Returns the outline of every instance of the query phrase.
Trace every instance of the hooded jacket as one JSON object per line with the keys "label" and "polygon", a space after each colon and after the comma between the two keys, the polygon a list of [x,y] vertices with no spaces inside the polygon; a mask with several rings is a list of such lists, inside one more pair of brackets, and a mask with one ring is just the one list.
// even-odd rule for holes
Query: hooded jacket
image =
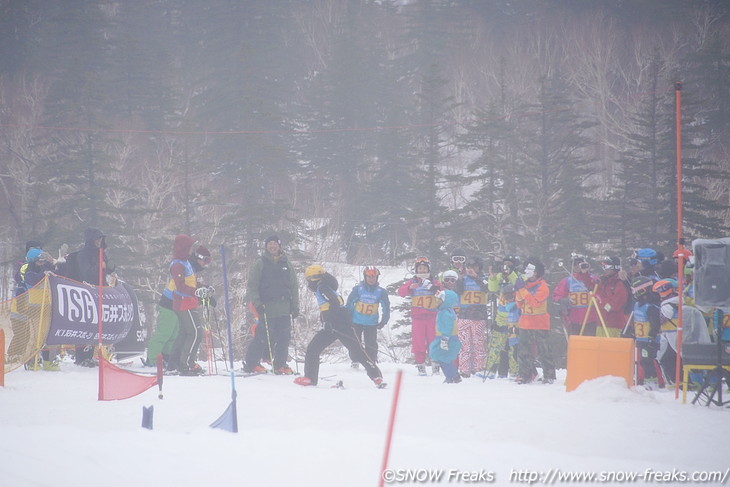
{"label": "hooded jacket", "polygon": [[[457,294],[450,290],[445,290],[443,302],[438,307],[438,311],[436,319],[436,339],[429,345],[429,353],[432,359],[441,362],[450,362],[456,359],[461,349],[461,343],[458,338],[458,331],[456,325],[456,313],[453,308],[459,303],[459,298]],[[448,336],[448,350],[441,349],[441,337]]]}
{"label": "hooded jacket", "polygon": [[[106,249],[105,235],[101,230],[91,227],[84,230],[84,246],[78,253],[78,268],[80,280],[97,286],[103,284],[99,278],[99,249],[95,244],[95,240],[101,238],[101,249]],[[107,263],[107,256],[105,252],[103,255],[103,266],[104,268],[102,282],[105,276],[110,272]]]}
{"label": "hooded jacket", "polygon": [[550,292],[548,285],[541,277],[536,280],[524,282],[524,287],[517,290],[515,296],[517,305],[520,309],[522,313],[519,320],[518,327],[522,329],[550,330],[550,316],[547,310],[547,302]]}

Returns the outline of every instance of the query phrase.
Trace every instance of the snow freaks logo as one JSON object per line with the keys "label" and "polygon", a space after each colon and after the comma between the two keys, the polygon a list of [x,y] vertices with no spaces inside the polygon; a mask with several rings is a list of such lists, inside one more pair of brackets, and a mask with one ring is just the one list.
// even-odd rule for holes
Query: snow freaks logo
{"label": "snow freaks logo", "polygon": [[[98,343],[99,311],[99,287],[74,282],[55,276],[50,276],[50,283],[52,291],[52,317],[47,341],[48,345],[63,344],[80,345]],[[123,286],[103,287],[102,304],[102,324],[103,328],[102,339],[103,343],[116,343],[126,336],[135,319],[135,302]]]}

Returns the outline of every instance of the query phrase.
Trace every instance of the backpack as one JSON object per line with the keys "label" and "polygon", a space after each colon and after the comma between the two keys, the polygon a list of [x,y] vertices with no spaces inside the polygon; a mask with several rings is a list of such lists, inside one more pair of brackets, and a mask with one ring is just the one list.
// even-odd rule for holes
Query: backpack
{"label": "backpack", "polygon": [[79,250],[67,254],[65,262],[57,266],[57,274],[64,277],[77,281],[81,281],[80,269],[79,264]]}

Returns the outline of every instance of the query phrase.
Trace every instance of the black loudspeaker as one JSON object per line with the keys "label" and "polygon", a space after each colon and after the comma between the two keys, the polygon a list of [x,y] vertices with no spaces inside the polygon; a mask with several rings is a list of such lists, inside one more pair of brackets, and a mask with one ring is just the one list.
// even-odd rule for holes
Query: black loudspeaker
{"label": "black loudspeaker", "polygon": [[697,239],[692,242],[694,257],[694,274],[693,278],[694,294],[696,304],[703,307],[711,307],[726,308],[730,307],[730,238],[714,239]]}

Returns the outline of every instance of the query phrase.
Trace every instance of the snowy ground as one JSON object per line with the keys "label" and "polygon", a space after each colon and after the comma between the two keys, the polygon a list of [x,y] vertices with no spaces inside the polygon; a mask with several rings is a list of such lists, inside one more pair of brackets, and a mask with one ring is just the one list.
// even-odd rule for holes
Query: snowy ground
{"label": "snowy ground", "polygon": [[[0,389],[0,486],[167,486],[252,485],[275,486],[377,486],[393,393],[393,389],[377,390],[362,370],[351,370],[347,364],[322,364],[321,376],[332,376],[315,388],[293,385],[292,377],[262,376],[236,379],[239,431],[235,434],[207,427],[223,413],[230,401],[230,378],[225,376],[165,377],[163,400],[157,399],[157,387],[124,401],[97,401],[97,371],[63,363],[61,372],[14,371],[6,376],[6,386]],[[467,482],[447,481],[450,471],[481,473],[481,483],[493,476],[495,485],[505,485],[528,479],[529,471],[554,476],[559,472],[590,472],[607,475],[719,471],[727,477],[730,411],[681,404],[672,393],[627,389],[621,379],[607,377],[588,382],[567,394],[560,380],[551,385],[518,385],[510,381],[471,378],[458,385],[443,384],[440,376],[418,377],[411,365],[405,367],[389,466],[399,475],[444,475],[441,481],[432,484],[461,485]],[[141,429],[142,406],[154,405],[154,430]],[[393,385],[398,365],[383,364],[385,378]],[[344,380],[345,390],[329,388],[337,380]],[[658,483],[639,479],[639,485]]]}

